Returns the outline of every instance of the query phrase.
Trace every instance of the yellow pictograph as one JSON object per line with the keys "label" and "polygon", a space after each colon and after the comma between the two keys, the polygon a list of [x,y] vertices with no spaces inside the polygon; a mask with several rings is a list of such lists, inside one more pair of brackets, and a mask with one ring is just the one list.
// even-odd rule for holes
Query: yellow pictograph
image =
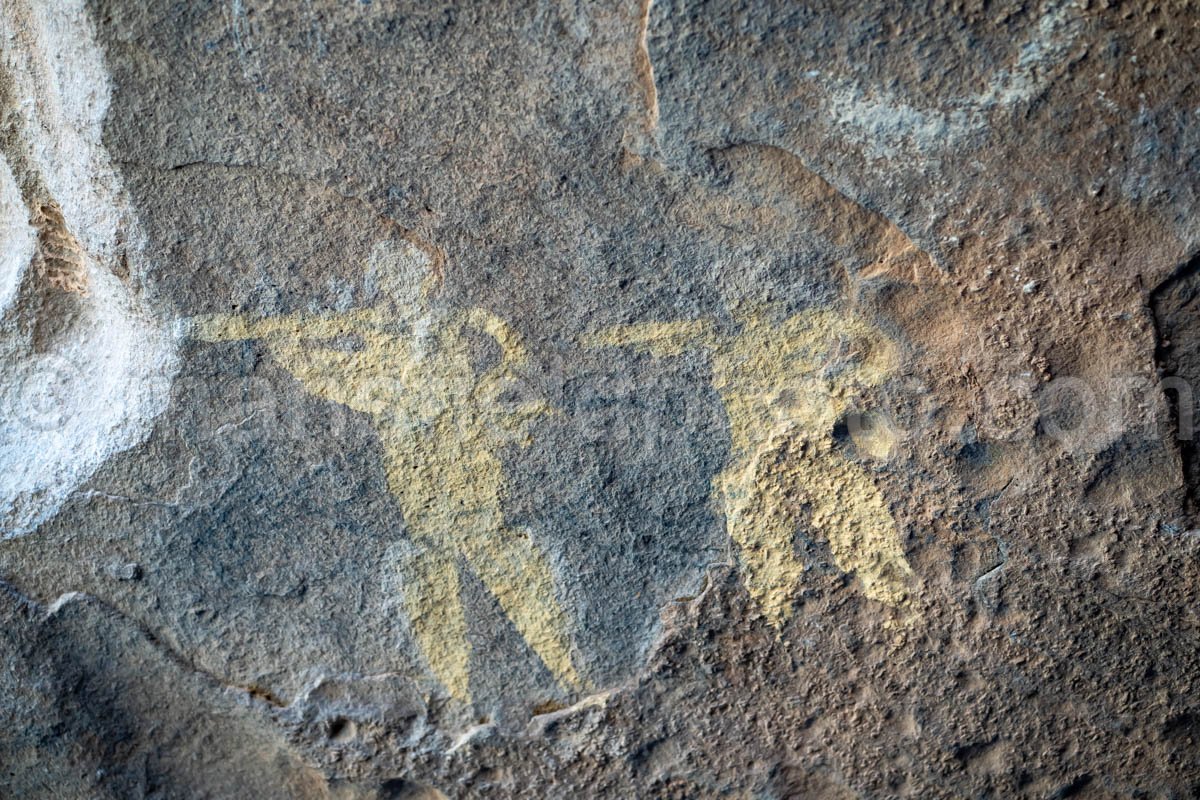
{"label": "yellow pictograph", "polygon": [[[253,339],[263,342],[275,360],[312,394],[368,415],[383,444],[389,489],[399,501],[412,542],[401,563],[404,602],[415,635],[430,668],[453,697],[469,702],[469,648],[458,569],[464,559],[494,595],[521,635],[563,686],[577,689],[583,684],[572,662],[568,618],[556,599],[556,589],[549,563],[525,531],[507,525],[501,508],[507,481],[497,453],[505,444],[527,442],[527,423],[551,410],[544,402],[510,399],[514,386],[529,358],[518,336],[502,320],[480,308],[457,312],[436,301],[431,259],[412,244],[387,242],[377,246],[367,272],[385,298],[375,306],[341,313],[265,317],[218,315],[192,318],[191,336],[211,343]],[[468,344],[472,329],[494,341],[500,352],[499,364],[478,375],[473,365]]]}
{"label": "yellow pictograph", "polygon": [[[826,538],[839,569],[857,575],[866,596],[900,609],[909,606],[907,587],[912,572],[905,557],[893,517],[868,472],[835,450],[834,427],[860,391],[881,384],[897,365],[897,350],[881,331],[858,318],[819,308],[784,317],[771,307],[738,310],[736,332],[724,333],[708,320],[645,323],[618,326],[586,336],[583,344],[593,347],[631,347],[661,357],[674,357],[695,349],[710,354],[714,385],[727,411],[732,445],[729,464],[714,480],[713,491],[724,512],[727,530],[739,549],[745,584],[768,618],[778,627],[788,618],[803,565],[794,553],[793,537],[802,520],[802,507],[808,507],[812,527]],[[871,437],[871,450],[887,449],[878,429]]]}

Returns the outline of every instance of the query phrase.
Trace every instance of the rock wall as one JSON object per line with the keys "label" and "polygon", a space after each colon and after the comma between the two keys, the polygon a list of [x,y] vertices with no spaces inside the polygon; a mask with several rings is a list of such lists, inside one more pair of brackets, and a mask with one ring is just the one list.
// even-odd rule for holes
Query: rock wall
{"label": "rock wall", "polygon": [[1200,637],[1194,382],[1200,375],[1196,298],[1200,172],[1200,8],[1190,2],[919,3],[883,5],[695,0],[518,3],[226,2],[151,5],[130,0],[0,0],[0,615],[1,795],[26,798],[809,797],[1188,797],[1200,792]]}

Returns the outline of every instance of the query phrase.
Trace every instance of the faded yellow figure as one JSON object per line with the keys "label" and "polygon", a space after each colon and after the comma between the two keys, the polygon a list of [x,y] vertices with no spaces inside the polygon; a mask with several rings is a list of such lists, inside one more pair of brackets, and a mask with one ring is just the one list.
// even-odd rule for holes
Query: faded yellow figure
{"label": "faded yellow figure", "polygon": [[[589,346],[631,347],[662,357],[674,357],[692,349],[710,353],[714,385],[727,411],[732,445],[728,466],[714,478],[713,490],[725,514],[727,530],[738,547],[746,586],[772,623],[779,627],[791,615],[793,596],[804,566],[794,553],[793,537],[801,522],[801,507],[809,507],[811,526],[826,538],[839,569],[857,575],[867,596],[895,608],[908,607],[907,582],[912,573],[901,546],[896,524],[868,472],[835,450],[833,428],[861,390],[879,385],[896,366],[897,350],[879,330],[854,317],[819,308],[786,317],[769,307],[736,312],[737,332],[726,334],[706,320],[635,324],[611,328],[584,338]],[[880,428],[873,437],[862,437],[869,450],[887,450],[886,429]]]}
{"label": "faded yellow figure", "polygon": [[[494,595],[517,629],[562,686],[578,689],[582,683],[571,661],[568,618],[558,603],[550,565],[525,531],[507,526],[501,507],[507,483],[497,451],[507,443],[527,441],[526,424],[549,409],[545,402],[506,400],[529,357],[516,334],[501,320],[480,308],[458,313],[433,299],[438,285],[428,255],[406,242],[377,245],[367,276],[380,284],[382,300],[374,307],[333,314],[260,317],[227,314],[193,319],[192,336],[213,343],[257,338],[265,344],[276,361],[314,395],[369,415],[383,445],[389,489],[399,501],[412,544],[401,564],[404,599],[413,631],[432,671],[455,699],[469,701],[469,649],[464,608],[460,595],[459,561],[464,559]],[[472,329],[493,340],[501,352],[499,363],[479,376],[471,362],[468,337]]]}

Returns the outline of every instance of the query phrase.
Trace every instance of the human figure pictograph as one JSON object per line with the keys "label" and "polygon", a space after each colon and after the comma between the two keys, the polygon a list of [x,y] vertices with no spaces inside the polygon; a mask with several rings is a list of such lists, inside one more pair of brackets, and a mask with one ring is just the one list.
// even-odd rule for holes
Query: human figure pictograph
{"label": "human figure pictograph", "polygon": [[[530,358],[518,335],[503,321],[484,309],[453,310],[438,298],[439,281],[429,255],[407,242],[378,245],[371,261],[382,299],[375,306],[338,313],[271,316],[219,315],[192,318],[192,337],[213,343],[255,339],[311,394],[368,415],[383,445],[389,490],[399,501],[411,542],[401,560],[404,602],[415,637],[430,668],[452,697],[469,702],[470,649],[460,588],[460,563],[466,563],[496,597],[503,611],[560,684],[571,690],[583,685],[572,661],[568,617],[556,598],[556,586],[549,563],[526,531],[508,525],[502,507],[508,481],[498,454],[508,444],[528,441],[528,423],[551,410],[545,402],[510,398]],[[500,350],[499,363],[477,374],[468,345],[471,331],[491,339]]]}
{"label": "human figure pictograph", "polygon": [[706,353],[711,360],[713,384],[727,410],[732,448],[728,465],[713,480],[713,494],[724,513],[727,532],[738,547],[744,582],[770,621],[778,627],[789,617],[804,565],[794,553],[793,540],[807,508],[810,527],[825,537],[839,569],[858,576],[864,594],[889,606],[909,610],[908,580],[913,572],[907,563],[894,519],[868,471],[838,451],[832,431],[860,391],[881,384],[896,367],[897,350],[881,331],[858,318],[825,308],[810,309],[787,316],[774,307],[738,308],[734,331],[724,332],[708,319],[638,323],[609,328],[583,337],[589,347],[630,347],[660,357],[678,357],[691,350]]}

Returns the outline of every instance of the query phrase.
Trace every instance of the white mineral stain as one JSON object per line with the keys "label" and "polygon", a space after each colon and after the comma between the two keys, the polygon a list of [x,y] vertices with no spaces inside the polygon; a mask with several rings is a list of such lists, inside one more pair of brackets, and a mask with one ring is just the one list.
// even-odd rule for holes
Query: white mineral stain
{"label": "white mineral stain", "polygon": [[[53,515],[71,493],[112,455],[140,443],[149,432],[151,420],[165,409],[174,363],[174,341],[161,321],[153,318],[135,288],[143,272],[136,259],[138,238],[130,206],[100,138],[110,96],[109,81],[84,0],[62,0],[52,3],[4,0],[0,1],[0,61],[17,138],[5,151],[0,174],[0,315],[0,535],[3,539],[28,533]],[[30,222],[36,211],[19,187],[33,178],[43,199],[57,204],[78,250],[87,292],[56,297],[29,268],[39,244]],[[131,266],[128,280],[119,279],[113,270],[124,249]]]}
{"label": "white mineral stain", "polygon": [[980,93],[947,98],[939,108],[919,108],[894,92],[878,88],[866,88],[836,79],[826,82],[826,110],[840,131],[864,147],[876,158],[893,158],[908,150],[927,153],[946,148],[965,138],[986,131],[988,113],[1031,100],[1047,88],[1053,64],[1063,59],[1078,37],[1081,26],[1075,6],[1068,3],[1053,6],[1040,17],[1036,33],[1020,46],[1012,67],[994,72],[986,89]]}
{"label": "white mineral stain", "polygon": [[5,313],[15,300],[20,282],[33,257],[35,242],[35,233],[26,220],[26,212],[18,187],[7,163],[0,159],[0,314]]}

